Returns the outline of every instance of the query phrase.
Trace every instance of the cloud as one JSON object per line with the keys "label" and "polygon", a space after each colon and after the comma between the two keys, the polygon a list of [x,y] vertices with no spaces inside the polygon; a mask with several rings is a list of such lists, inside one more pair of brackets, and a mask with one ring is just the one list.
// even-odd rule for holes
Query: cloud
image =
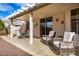
{"label": "cloud", "polygon": [[19,6],[26,8],[27,7],[31,7],[37,4],[35,3],[18,3]]}
{"label": "cloud", "polygon": [[28,6],[31,7],[35,5],[35,3],[9,3],[11,4],[7,3],[0,3],[0,18],[3,18],[9,16],[11,13],[16,12],[19,10],[25,9],[26,10]]}
{"label": "cloud", "polygon": [[0,19],[3,19],[4,17],[5,16],[1,16],[0,14]]}
{"label": "cloud", "polygon": [[12,13],[15,9],[13,7],[6,3],[0,3],[0,19],[1,19],[7,16]]}
{"label": "cloud", "polygon": [[12,7],[9,5],[4,3],[0,3],[0,11],[7,12],[5,11],[10,11],[10,12],[14,10],[13,7]]}

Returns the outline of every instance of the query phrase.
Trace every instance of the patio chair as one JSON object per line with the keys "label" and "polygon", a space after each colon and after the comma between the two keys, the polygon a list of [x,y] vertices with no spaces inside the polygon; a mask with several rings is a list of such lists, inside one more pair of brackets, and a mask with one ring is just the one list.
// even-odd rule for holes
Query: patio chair
{"label": "patio chair", "polygon": [[20,35],[20,31],[19,30],[15,30],[15,36],[19,37]]}
{"label": "patio chair", "polygon": [[20,31],[20,35],[19,38],[25,38],[26,34],[26,23],[23,23],[21,26],[20,30],[18,31]]}
{"label": "patio chair", "polygon": [[73,40],[72,40],[75,34],[75,32],[65,32],[64,35],[63,40],[59,39],[58,38],[53,40],[53,46],[56,50],[57,52],[58,50],[58,54],[63,55],[68,55],[72,53],[74,54],[75,52],[74,47]]}
{"label": "patio chair", "polygon": [[74,40],[75,51],[75,55],[79,56],[79,35],[77,34],[75,35],[73,40]]}
{"label": "patio chair", "polygon": [[50,42],[48,41],[52,41],[53,37],[55,37],[56,32],[52,31],[50,31],[48,36],[47,34],[45,37],[42,37],[42,40],[40,40],[47,44]]}

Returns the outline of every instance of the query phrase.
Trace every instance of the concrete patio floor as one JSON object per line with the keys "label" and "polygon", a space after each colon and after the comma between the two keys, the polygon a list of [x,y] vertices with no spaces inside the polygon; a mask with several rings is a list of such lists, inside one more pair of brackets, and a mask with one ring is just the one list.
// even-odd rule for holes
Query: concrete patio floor
{"label": "concrete patio floor", "polygon": [[56,56],[56,54],[52,51],[51,50],[48,46],[40,42],[40,39],[34,38],[34,42],[33,45],[30,45],[29,42],[29,38],[27,38],[17,39],[17,37],[13,38],[10,38],[9,34],[8,36],[0,36],[3,40],[5,40],[10,43],[21,49],[26,52],[35,56]]}

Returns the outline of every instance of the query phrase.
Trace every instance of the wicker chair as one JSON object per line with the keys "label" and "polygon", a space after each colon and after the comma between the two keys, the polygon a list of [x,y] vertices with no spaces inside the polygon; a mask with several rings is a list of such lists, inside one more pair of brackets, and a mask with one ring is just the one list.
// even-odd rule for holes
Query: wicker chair
{"label": "wicker chair", "polygon": [[74,51],[73,39],[72,41],[74,34],[75,36],[75,32],[65,32],[64,34],[63,41],[60,37],[59,39],[57,38],[56,40],[56,37],[53,41],[53,45],[56,50],[57,52],[58,50],[58,54],[63,55],[68,55],[72,53],[74,54],[75,50]]}
{"label": "wicker chair", "polygon": [[77,34],[75,35],[73,40],[74,40],[75,51],[75,55],[79,56],[79,35]]}
{"label": "wicker chair", "polygon": [[56,32],[52,31],[51,32],[50,30],[49,35],[47,35],[44,37],[42,37],[41,41],[44,43],[48,44],[50,40],[51,42],[52,40],[55,36]]}

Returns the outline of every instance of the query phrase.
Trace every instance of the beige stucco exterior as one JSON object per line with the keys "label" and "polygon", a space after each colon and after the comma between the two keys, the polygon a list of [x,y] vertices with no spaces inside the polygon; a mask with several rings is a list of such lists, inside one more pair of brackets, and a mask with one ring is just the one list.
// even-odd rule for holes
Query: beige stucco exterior
{"label": "beige stucco exterior", "polygon": [[[34,33],[34,37],[40,37],[40,19],[42,18],[51,17],[49,16],[53,17],[52,21],[53,25],[53,27],[52,27],[55,32],[56,30],[57,36],[63,36],[64,31],[71,31],[70,27],[71,29],[71,24],[70,20],[71,22],[70,10],[72,9],[79,8],[79,4],[58,4],[54,3],[56,4],[51,4],[42,8],[38,9],[34,11],[33,12],[33,23],[34,27],[33,31]],[[25,14],[27,15],[24,15],[20,17],[16,18],[18,19],[27,20],[25,21],[29,20],[29,14]],[[64,24],[61,24],[62,21],[64,21]],[[56,19],[58,19],[58,22],[56,22]],[[36,24],[37,22],[37,26]]]}

